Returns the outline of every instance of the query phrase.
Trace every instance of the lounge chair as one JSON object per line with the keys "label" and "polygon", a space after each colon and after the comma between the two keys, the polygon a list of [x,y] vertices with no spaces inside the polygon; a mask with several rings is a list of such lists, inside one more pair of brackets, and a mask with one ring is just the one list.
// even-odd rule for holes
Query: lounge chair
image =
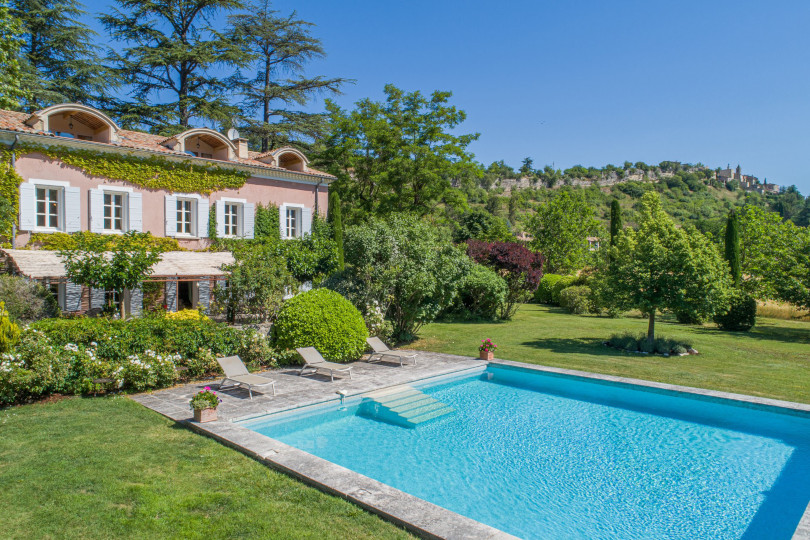
{"label": "lounge chair", "polygon": [[250,399],[252,399],[252,392],[253,388],[260,388],[265,386],[272,385],[273,395],[276,396],[275,387],[275,381],[266,378],[258,375],[250,374],[239,356],[229,356],[231,357],[217,358],[218,363],[226,374],[219,386],[221,392],[227,380],[234,383],[228,387],[246,387],[249,392]]}
{"label": "lounge chair", "polygon": [[352,366],[348,366],[341,364],[326,361],[315,347],[296,348],[296,350],[306,362],[299,372],[299,376],[303,375],[305,370],[310,369],[315,373],[321,371],[328,372],[332,381],[334,381],[334,376],[335,372],[344,374],[348,373],[351,380],[352,376]]}
{"label": "lounge chair", "polygon": [[416,365],[417,353],[411,351],[397,350],[392,350],[381,340],[377,337],[371,337],[366,340],[368,345],[375,351],[369,356],[368,362],[372,362],[375,358],[380,361],[383,357],[391,357],[399,360],[401,367],[404,360],[411,360],[415,366]]}

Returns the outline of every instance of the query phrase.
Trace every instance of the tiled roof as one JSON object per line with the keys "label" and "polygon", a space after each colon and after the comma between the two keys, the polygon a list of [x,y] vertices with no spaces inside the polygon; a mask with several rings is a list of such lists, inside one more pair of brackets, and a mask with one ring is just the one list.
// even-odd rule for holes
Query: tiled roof
{"label": "tiled roof", "polygon": [[[180,156],[192,160],[200,160],[211,164],[211,159],[194,157],[179,151],[173,150],[161,144],[168,139],[164,136],[156,135],[138,131],[119,129],[118,134],[120,141],[116,143],[107,143],[95,142],[90,144],[98,144],[108,146],[150,151],[168,155]],[[27,113],[0,109],[0,130],[4,130],[50,136],[55,139],[74,140],[65,137],[61,137],[48,132],[38,131],[29,126],[25,122],[31,115]],[[267,169],[330,179],[335,177],[326,173],[308,166],[306,172],[292,171],[281,167],[270,165],[256,159],[261,153],[250,151],[248,159],[236,158],[232,161],[224,161],[218,162],[225,166],[232,162]]]}

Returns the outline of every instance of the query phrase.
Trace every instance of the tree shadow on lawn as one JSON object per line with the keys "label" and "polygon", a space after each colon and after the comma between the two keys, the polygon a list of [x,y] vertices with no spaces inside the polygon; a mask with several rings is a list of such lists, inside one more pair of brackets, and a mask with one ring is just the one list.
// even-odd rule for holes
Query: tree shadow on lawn
{"label": "tree shadow on lawn", "polygon": [[756,326],[748,332],[731,332],[709,327],[691,327],[692,332],[709,336],[724,336],[733,337],[736,339],[748,339],[770,341],[781,341],[786,343],[801,344],[810,344],[810,324],[807,329],[795,328],[788,328],[769,326]]}
{"label": "tree shadow on lawn", "polygon": [[563,338],[543,338],[535,340],[522,342],[521,345],[538,349],[547,350],[553,353],[566,354],[586,354],[598,356],[627,356],[631,354],[608,346],[604,345],[605,340],[594,338],[581,338],[577,339]]}

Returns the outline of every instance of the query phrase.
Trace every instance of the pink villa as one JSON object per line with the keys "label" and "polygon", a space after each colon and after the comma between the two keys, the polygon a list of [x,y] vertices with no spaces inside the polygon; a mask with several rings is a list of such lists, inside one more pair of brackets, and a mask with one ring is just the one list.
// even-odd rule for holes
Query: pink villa
{"label": "pink villa", "polygon": [[[14,151],[11,164],[23,180],[19,188],[19,222],[12,239],[12,249],[2,250],[8,270],[40,281],[51,288],[65,312],[84,312],[104,306],[106,291],[85,290],[67,281],[56,254],[25,249],[33,233],[44,233],[88,231],[103,234],[122,234],[128,231],[151,232],[154,236],[175,238],[183,249],[202,250],[210,245],[211,237],[253,238],[256,204],[278,206],[281,238],[296,238],[311,232],[313,214],[327,213],[328,187],[335,177],[311,168],[305,155],[291,146],[263,153],[248,150],[247,141],[232,130],[229,137],[209,128],[194,128],[169,138],[120,128],[104,112],[79,104],[59,104],[30,114],[0,109],[0,145]],[[82,169],[37,152],[20,152],[27,144],[41,147],[164,159],[167,163],[192,164],[236,171],[248,177],[240,187],[209,193],[182,193],[144,187],[126,181],[90,175]],[[223,274],[220,268],[230,254],[174,252],[166,254],[150,279],[165,283],[164,302],[169,310],[208,305],[212,284]],[[142,291],[129,291],[122,300],[133,314],[140,313]],[[209,223],[216,224],[216,231],[209,230]]]}

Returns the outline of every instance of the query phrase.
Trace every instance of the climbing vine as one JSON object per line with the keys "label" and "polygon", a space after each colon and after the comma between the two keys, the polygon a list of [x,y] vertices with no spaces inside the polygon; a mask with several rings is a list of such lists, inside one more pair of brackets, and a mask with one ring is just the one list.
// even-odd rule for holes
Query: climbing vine
{"label": "climbing vine", "polygon": [[177,240],[173,238],[156,237],[149,233],[141,233],[136,236],[126,238],[122,235],[115,235],[95,233],[84,231],[72,233],[33,233],[27,246],[49,251],[64,251],[78,249],[92,249],[100,251],[109,251],[114,250],[118,243],[125,239],[131,245],[141,245],[151,251],[163,252],[172,251],[185,251],[180,246]]}
{"label": "climbing vine", "polygon": [[[90,175],[128,182],[149,189],[161,189],[174,192],[208,194],[219,190],[231,188],[236,189],[242,187],[250,174],[246,172],[209,164],[195,164],[184,161],[172,161],[156,156],[143,158],[128,154],[119,154],[81,149],[73,149],[63,147],[22,144],[18,146],[18,154],[22,155],[36,152],[78,168]],[[4,151],[3,162],[10,161],[10,152]]]}
{"label": "climbing vine", "polygon": [[19,212],[19,186],[24,180],[11,165],[11,160],[12,152],[5,148],[0,151],[0,196],[10,204],[13,215],[12,219],[7,223],[0,224],[0,235],[8,238],[11,234],[11,227],[16,221],[16,217]]}

